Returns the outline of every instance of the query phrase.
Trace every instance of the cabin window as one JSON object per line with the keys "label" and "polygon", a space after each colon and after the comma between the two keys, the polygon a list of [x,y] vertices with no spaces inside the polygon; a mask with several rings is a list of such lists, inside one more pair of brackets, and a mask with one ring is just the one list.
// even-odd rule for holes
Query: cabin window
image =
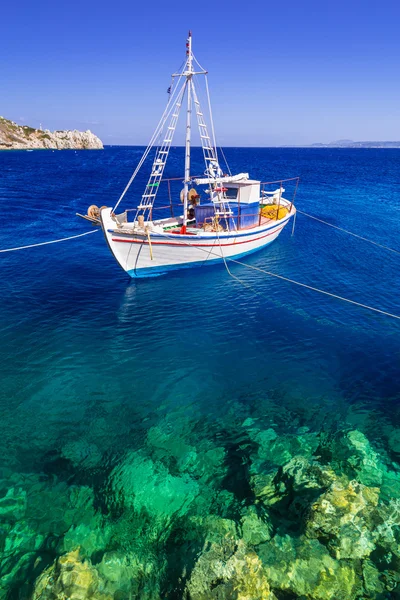
{"label": "cabin window", "polygon": [[227,199],[233,200],[237,200],[238,194],[238,188],[227,188],[227,190],[225,193]]}

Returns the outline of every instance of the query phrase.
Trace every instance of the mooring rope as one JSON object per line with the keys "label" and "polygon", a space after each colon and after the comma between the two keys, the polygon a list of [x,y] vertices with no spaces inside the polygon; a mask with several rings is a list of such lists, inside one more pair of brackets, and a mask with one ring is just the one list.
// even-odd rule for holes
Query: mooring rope
{"label": "mooring rope", "polygon": [[346,233],[360,239],[397,254],[400,254],[400,251],[374,241],[340,227],[321,219],[297,209],[297,212],[303,215],[320,222],[338,230]]}
{"label": "mooring rope", "polygon": [[[264,273],[268,275],[314,291],[324,295],[355,305],[371,311],[376,312],[395,319],[400,320],[400,316],[350,299],[344,297],[289,278],[243,262],[224,256],[219,235],[217,232],[217,237],[219,244],[221,254],[203,249],[205,248],[197,247],[207,253],[222,259],[229,275],[240,283],[245,287],[250,288],[252,292],[258,294],[258,292],[252,288],[252,286],[246,283],[236,276],[232,274],[227,265],[227,261],[238,264],[247,268]],[[172,239],[172,235],[164,234],[165,237]],[[182,242],[189,246],[193,246],[188,242]]]}
{"label": "mooring rope", "polygon": [[0,249],[0,253],[2,253],[20,250],[51,244],[57,243],[69,240],[78,238],[90,234],[95,233],[100,230],[91,230],[80,234],[59,239],[44,242],[33,244],[23,246],[4,249]]}
{"label": "mooring rope", "polygon": [[253,270],[262,272],[266,274],[297,285],[317,292],[352,304],[396,319],[400,320],[400,316],[362,303],[358,302],[318,288],[309,285],[277,274],[258,267],[241,262],[234,259],[227,258],[226,260],[239,264]]}

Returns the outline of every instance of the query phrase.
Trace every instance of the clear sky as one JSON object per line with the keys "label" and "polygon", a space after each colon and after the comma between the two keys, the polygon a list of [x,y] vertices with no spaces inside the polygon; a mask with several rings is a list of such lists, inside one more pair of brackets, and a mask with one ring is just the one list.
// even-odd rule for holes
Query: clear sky
{"label": "clear sky", "polygon": [[146,144],[164,108],[171,74],[183,61],[187,29],[192,28],[194,53],[209,73],[217,138],[221,145],[259,146],[324,142],[345,138],[356,140],[400,140],[400,0],[354,0],[218,1],[135,2],[122,0],[18,1],[4,0],[1,10],[1,77],[0,114],[21,123],[52,129],[89,128],[100,136],[106,144]]}

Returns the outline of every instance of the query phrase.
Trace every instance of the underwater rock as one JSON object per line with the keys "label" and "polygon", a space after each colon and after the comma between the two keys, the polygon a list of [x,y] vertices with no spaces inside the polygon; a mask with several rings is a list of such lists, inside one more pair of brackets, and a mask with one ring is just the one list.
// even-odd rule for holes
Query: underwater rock
{"label": "underwater rock", "polygon": [[294,456],[288,463],[283,466],[281,478],[285,483],[285,488],[297,493],[305,489],[314,490],[322,490],[327,488],[336,480],[336,473],[329,467],[323,466],[316,460],[311,460],[303,456]]}
{"label": "underwater rock", "polygon": [[187,597],[191,600],[203,600],[227,598],[241,600],[272,600],[276,597],[271,591],[268,581],[265,575],[261,561],[255,552],[247,547],[243,540],[239,540],[230,549],[213,542],[212,546],[200,556],[191,574],[190,580],[187,584]]}
{"label": "underwater rock", "polygon": [[297,433],[293,433],[278,436],[274,429],[270,428],[263,431],[248,430],[249,437],[254,442],[258,444],[258,451],[252,462],[252,472],[257,473],[262,472],[264,463],[270,466],[282,466],[289,462],[294,456],[299,455],[309,458],[314,454],[318,447],[319,443],[319,439],[317,434],[303,430]]}
{"label": "underwater rock", "polygon": [[121,502],[123,506],[133,508],[139,513],[144,510],[153,517],[169,520],[172,516],[181,517],[188,511],[190,506],[199,494],[199,484],[186,474],[179,476],[172,476],[162,463],[155,463],[140,452],[131,452],[120,465],[114,469],[111,475],[111,485],[116,497],[116,501]]}
{"label": "underwater rock", "polygon": [[95,527],[86,525],[84,523],[80,523],[79,525],[71,527],[64,536],[62,544],[62,552],[66,553],[80,548],[81,554],[82,556],[90,558],[95,552],[103,551],[107,548],[111,535],[110,526],[105,524],[99,524]]}
{"label": "underwater rock", "polygon": [[26,580],[30,578],[41,561],[40,552],[45,548],[46,542],[45,536],[37,533],[25,521],[21,521],[14,524],[9,530],[0,545],[0,579],[1,583],[0,588],[9,592],[12,586],[21,586]]}
{"label": "underwater rock", "polygon": [[[168,468],[170,463],[176,466],[180,473],[186,473],[203,483],[209,483],[214,487],[218,487],[226,473],[225,457],[226,453],[225,449],[221,447],[215,446],[207,439],[201,439],[197,441],[196,446],[191,445],[184,439],[181,427],[178,432],[168,420],[150,428],[147,435],[147,443],[149,447],[152,459],[156,462],[160,462]],[[189,429],[189,424],[186,422],[186,429]]]}
{"label": "underwater rock", "polygon": [[311,502],[330,486],[336,478],[334,471],[328,467],[321,465],[318,461],[307,458],[303,456],[294,456],[288,463],[273,473],[253,475],[251,479],[252,488],[257,499],[267,506],[271,506],[286,499],[284,506],[285,512],[290,504],[292,512],[299,513],[305,510]]}
{"label": "underwater rock", "polygon": [[335,553],[337,558],[361,558],[368,557],[375,547],[372,518],[379,500],[379,488],[370,488],[355,481],[345,482],[336,481],[326,493],[322,494],[312,506],[307,524],[307,536],[328,540],[327,545]]}
{"label": "underwater rock", "polygon": [[6,556],[1,562],[0,575],[0,599],[3,594],[5,598],[10,598],[10,588],[20,586],[32,576],[35,565],[39,559],[37,554],[33,552],[27,552],[29,553]]}
{"label": "underwater rock", "polygon": [[157,568],[157,562],[148,555],[146,560],[130,553],[113,551],[105,554],[102,560],[97,566],[97,570],[104,580],[106,592],[112,594],[114,599],[119,597],[138,598],[145,600],[160,600],[161,596],[160,591],[160,573]]}
{"label": "underwater rock", "polygon": [[183,430],[175,431],[174,425],[168,421],[161,421],[160,423],[150,428],[147,433],[147,444],[152,454],[152,458],[156,461],[172,458],[177,462],[184,461],[192,462],[190,458],[192,454],[196,455],[195,448],[186,442],[183,438]]}
{"label": "underwater rock", "polygon": [[234,546],[235,542],[238,538],[238,533],[236,523],[232,519],[222,518],[216,515],[207,515],[203,517],[196,515],[190,519],[191,526],[195,522],[203,533],[204,545],[212,543],[216,543],[223,547],[227,547],[229,553]]}
{"label": "underwater rock", "polygon": [[257,515],[256,507],[250,505],[244,512],[241,522],[242,536],[245,543],[250,546],[258,545],[271,539],[272,535],[273,527],[271,523],[266,522]]}
{"label": "underwater rock", "polygon": [[383,478],[383,473],[386,469],[381,460],[378,453],[373,449],[369,441],[363,433],[357,430],[348,432],[347,437],[351,445],[356,451],[358,456],[356,460],[352,457],[348,459],[350,464],[354,467],[357,473],[357,480],[361,483],[368,486],[381,486]]}
{"label": "underwater rock", "polygon": [[382,483],[380,487],[381,491],[381,499],[390,502],[392,498],[400,498],[400,473],[397,471],[387,469],[383,474],[383,479]]}
{"label": "underwater rock", "polygon": [[112,551],[104,554],[101,562],[97,565],[97,569],[104,578],[106,580],[112,584],[123,584],[131,579],[132,575],[140,570],[140,566],[129,558],[125,553],[123,553]]}
{"label": "underwater rock", "polygon": [[377,546],[386,553],[387,563],[390,564],[395,560],[397,569],[400,569],[400,499],[396,498],[391,500],[389,503],[381,504],[378,507],[375,521],[376,525],[374,532]]}
{"label": "underwater rock", "polygon": [[388,439],[388,444],[390,449],[396,454],[400,454],[400,429],[395,429],[390,435]]}
{"label": "underwater rock", "polygon": [[40,554],[46,545],[46,537],[33,529],[28,522],[22,520],[15,523],[10,523],[0,526],[0,589],[9,590],[11,586],[22,585],[32,574],[35,570],[34,565],[40,560]]}
{"label": "underwater rock", "polygon": [[377,594],[383,594],[385,591],[385,586],[382,580],[379,572],[377,568],[371,560],[365,559],[362,564],[362,574],[364,583],[364,587],[367,594],[374,598],[375,598]]}
{"label": "underwater rock", "polygon": [[210,485],[215,488],[219,487],[227,472],[227,468],[225,464],[226,452],[224,448],[220,447],[210,447],[212,448],[197,449],[197,460],[191,467],[187,469],[187,472],[203,483]]}
{"label": "underwater rock", "polygon": [[88,560],[81,561],[78,549],[60,557],[47,569],[37,578],[35,585],[32,600],[87,600],[91,599],[96,600],[112,600],[112,597],[104,592],[104,582],[100,577],[98,571],[92,566]]}
{"label": "underwater rock", "polygon": [[301,536],[294,538],[287,535],[282,536],[276,535],[272,540],[258,547],[258,554],[264,566],[264,572],[272,589],[292,594],[288,597],[302,598],[313,600],[354,600],[362,596],[362,584],[352,565],[344,561],[338,561],[332,558],[326,548],[317,540],[311,540]]}
{"label": "underwater rock", "polygon": [[17,521],[23,518],[25,514],[27,506],[27,492],[21,488],[10,488],[4,497],[0,498],[0,520]]}
{"label": "underwater rock", "polygon": [[45,536],[33,530],[29,525],[29,524],[23,521],[18,521],[9,532],[4,541],[4,544],[2,550],[4,554],[9,555],[16,552],[22,553],[38,551],[43,545],[45,540]]}
{"label": "underwater rock", "polygon": [[74,466],[88,469],[98,466],[101,462],[102,458],[102,454],[95,444],[86,442],[83,438],[78,440],[71,441],[64,445],[62,449],[62,456],[71,461]]}
{"label": "underwater rock", "polygon": [[343,432],[332,441],[329,449],[332,455],[331,465],[337,472],[344,473],[351,479],[355,479],[361,483],[370,487],[379,487],[381,491],[381,498],[388,501],[394,497],[400,497],[400,473],[395,464],[391,464],[388,456],[377,453],[369,441],[363,433],[357,430],[353,430],[344,434]]}
{"label": "underwater rock", "polygon": [[256,502],[261,502],[267,506],[271,506],[280,500],[285,495],[286,489],[285,484],[277,479],[277,474],[275,471],[271,473],[262,473],[251,476],[250,481],[251,487],[256,498]]}
{"label": "underwater rock", "polygon": [[46,534],[62,535],[70,529],[70,527],[79,523],[83,523],[94,527],[97,519],[93,505],[94,493],[89,486],[68,486],[65,482],[60,482],[56,481],[40,481],[28,488],[28,501],[26,515],[26,519],[35,524],[35,528],[38,532]]}

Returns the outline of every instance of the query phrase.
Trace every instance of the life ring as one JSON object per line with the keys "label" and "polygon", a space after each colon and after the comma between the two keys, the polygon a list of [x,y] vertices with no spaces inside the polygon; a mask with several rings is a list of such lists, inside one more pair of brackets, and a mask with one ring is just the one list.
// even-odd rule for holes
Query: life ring
{"label": "life ring", "polygon": [[213,178],[221,177],[222,173],[222,171],[217,161],[210,161],[210,164],[207,169],[207,172],[210,177]]}

